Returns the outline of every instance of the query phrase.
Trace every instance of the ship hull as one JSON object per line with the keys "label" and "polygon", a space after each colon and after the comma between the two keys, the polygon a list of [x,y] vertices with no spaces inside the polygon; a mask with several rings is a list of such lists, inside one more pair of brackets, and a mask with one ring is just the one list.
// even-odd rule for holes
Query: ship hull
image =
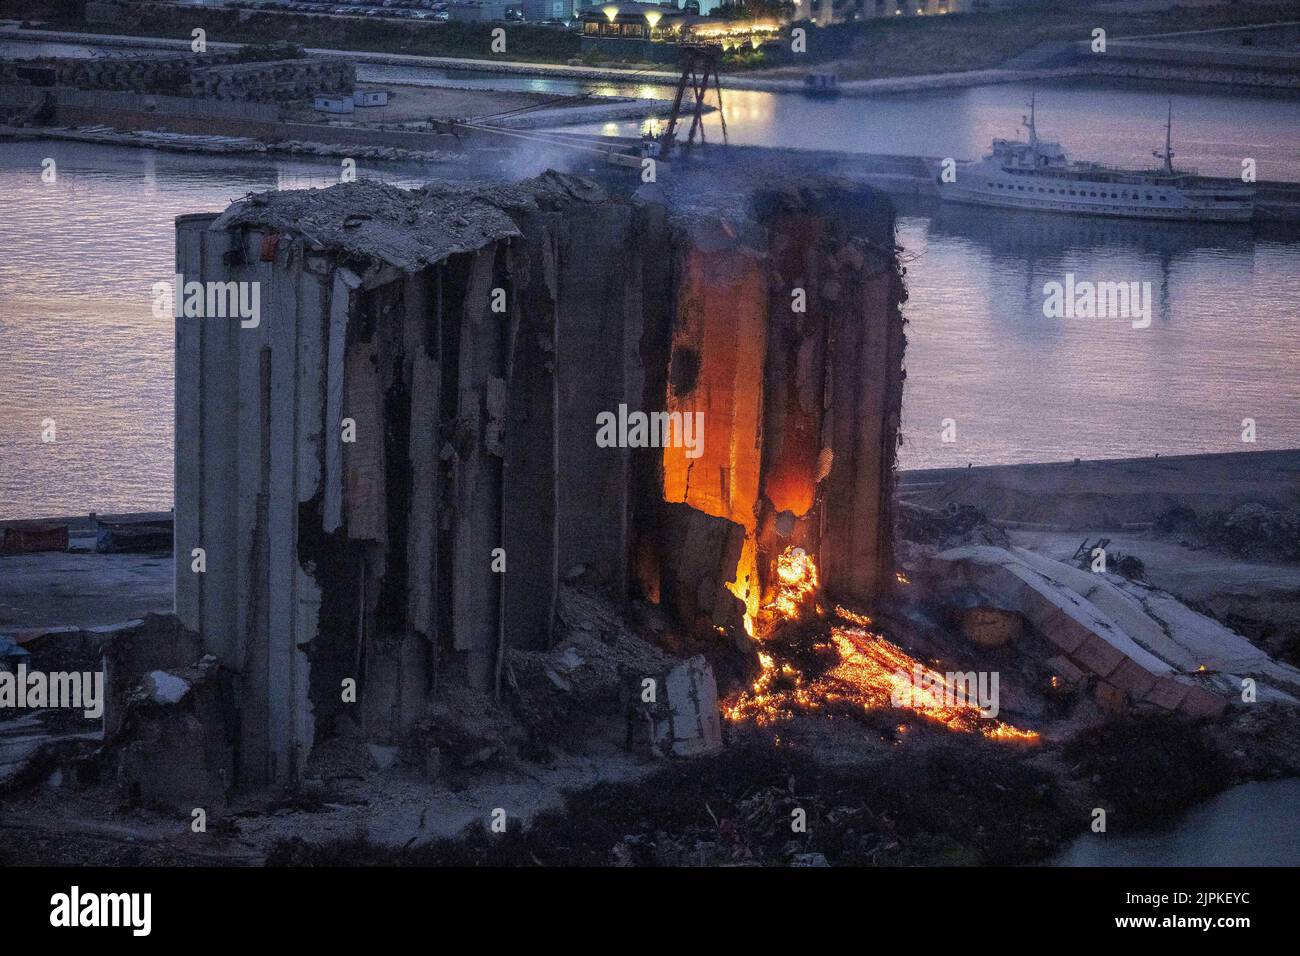
{"label": "ship hull", "polygon": [[946,201],[995,208],[1117,218],[1216,223],[1249,222],[1254,216],[1253,192],[1234,184],[1213,185],[1142,178],[1139,174],[1117,171],[1106,178],[1082,176],[1072,170],[1064,176],[1037,170],[1030,172],[1004,169],[988,161],[959,167],[955,182],[938,181],[939,196]]}
{"label": "ship hull", "polygon": [[993,196],[967,191],[946,190],[941,186],[939,192],[944,201],[967,205],[1050,213],[1168,221],[1223,223],[1245,223],[1253,219],[1253,207],[1210,208],[1190,207],[1159,208],[1115,205],[1064,204],[1025,198]]}

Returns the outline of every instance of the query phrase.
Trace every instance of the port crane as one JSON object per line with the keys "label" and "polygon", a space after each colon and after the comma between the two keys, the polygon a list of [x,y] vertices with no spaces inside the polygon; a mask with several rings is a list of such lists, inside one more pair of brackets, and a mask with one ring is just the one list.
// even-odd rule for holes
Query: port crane
{"label": "port crane", "polygon": [[715,92],[724,145],[727,141],[727,130],[719,76],[721,48],[712,45],[694,44],[682,47],[682,66],[668,123],[664,131],[657,140],[659,156],[667,160],[677,144],[676,132],[679,122],[683,120],[683,100],[688,88],[693,96],[688,105],[691,123],[683,148],[688,151],[694,146],[697,129],[701,147],[706,143],[703,118],[706,98],[711,80]]}

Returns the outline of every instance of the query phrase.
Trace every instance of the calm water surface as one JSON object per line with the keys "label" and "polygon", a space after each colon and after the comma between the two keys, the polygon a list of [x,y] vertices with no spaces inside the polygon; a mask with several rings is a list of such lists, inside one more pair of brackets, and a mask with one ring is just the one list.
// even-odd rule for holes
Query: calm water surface
{"label": "calm water surface", "polygon": [[1232,788],[1191,811],[1171,829],[1138,835],[1092,834],[1081,836],[1050,864],[1061,866],[1228,866],[1235,867],[1300,865],[1300,780],[1291,779],[1278,781],[1251,782]]}
{"label": "calm water surface", "polygon": [[[908,377],[904,402],[904,467],[1300,446],[1300,236],[1241,227],[1212,228],[903,207],[897,234],[908,261]],[[173,219],[177,214],[218,210],[249,191],[333,183],[335,164],[188,156],[56,142],[0,144],[0,408],[0,518],[169,508],[172,476],[172,323],[152,317],[150,287],[173,272]],[[877,152],[974,157],[993,135],[1011,134],[1028,89],[1004,86],[915,97],[813,103],[797,96],[727,93],[729,125],[734,141]],[[1179,160],[1207,171],[1232,172],[1242,155],[1256,157],[1262,178],[1297,178],[1300,128],[1295,101],[1178,93],[1173,97]],[[1039,93],[1040,124],[1079,156],[1139,164],[1159,137],[1166,93],[1067,87]],[[1136,330],[1123,319],[1044,319],[1043,285],[1068,273],[1080,280],[1149,282],[1153,299],[1151,328]],[[567,91],[580,83],[458,76],[458,83]],[[410,185],[424,170],[362,172]],[[58,183],[42,183],[39,164],[46,156],[58,161]],[[1257,445],[1240,442],[1242,418],[1257,419]],[[41,443],[42,420],[55,419],[58,442]],[[940,442],[941,422],[956,420],[957,442]],[[418,72],[423,82],[448,82],[431,71]],[[664,95],[655,88],[607,92]]]}

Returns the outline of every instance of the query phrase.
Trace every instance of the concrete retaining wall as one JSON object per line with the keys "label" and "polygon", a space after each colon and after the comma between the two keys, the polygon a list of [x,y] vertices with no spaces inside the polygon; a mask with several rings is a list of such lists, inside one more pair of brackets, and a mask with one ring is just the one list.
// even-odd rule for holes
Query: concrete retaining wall
{"label": "concrete retaining wall", "polygon": [[233,120],[269,123],[279,121],[280,107],[264,104],[230,103],[176,96],[138,94],[138,93],[62,89],[54,91],[58,106],[104,112],[150,113],[171,118],[185,117],[208,120]]}
{"label": "concrete retaining wall", "polygon": [[278,107],[255,104],[236,104],[174,97],[92,91],[56,90],[55,124],[69,126],[104,125],[126,130],[163,130],[180,133],[242,136],[264,140],[282,138]]}

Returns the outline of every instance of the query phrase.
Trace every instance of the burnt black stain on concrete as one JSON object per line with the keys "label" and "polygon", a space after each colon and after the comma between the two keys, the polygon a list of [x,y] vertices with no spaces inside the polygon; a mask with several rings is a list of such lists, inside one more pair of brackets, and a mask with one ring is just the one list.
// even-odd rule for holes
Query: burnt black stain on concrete
{"label": "burnt black stain on concrete", "polygon": [[671,365],[671,384],[674,395],[679,398],[685,398],[692,394],[697,386],[701,367],[700,356],[695,350],[684,346],[679,346],[673,350]]}

